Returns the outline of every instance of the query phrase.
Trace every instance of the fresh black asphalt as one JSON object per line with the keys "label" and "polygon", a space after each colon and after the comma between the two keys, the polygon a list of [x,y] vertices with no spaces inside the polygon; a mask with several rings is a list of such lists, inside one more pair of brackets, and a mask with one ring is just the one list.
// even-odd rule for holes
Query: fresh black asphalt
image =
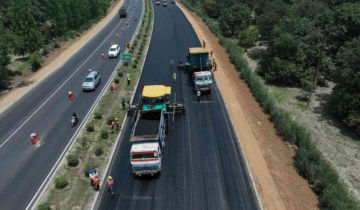
{"label": "fresh black asphalt", "polygon": [[[216,210],[225,209],[242,210],[259,209],[257,202],[238,141],[217,86],[214,86],[211,94],[201,96],[201,103],[197,102],[193,87],[187,73],[170,68],[170,60],[176,61],[181,57],[185,60],[187,52],[187,47],[199,47],[200,43],[193,29],[182,12],[174,5],[168,1],[170,10],[168,12],[166,7],[156,6],[154,1],[155,17],[153,34],[149,50],[135,98],[141,93],[141,84],[149,85],[166,83],[172,87],[171,101],[173,101],[176,93],[176,101],[185,104],[187,110],[185,116],[177,115],[173,124],[170,125],[169,135],[167,136],[162,165],[163,169],[161,177],[135,177],[131,172],[129,157],[131,145],[129,141],[133,125],[130,115],[127,120],[124,131],[121,137],[109,171],[116,184],[114,188],[115,195],[111,196],[107,190],[102,191],[97,202],[98,209],[108,210],[123,209],[140,209],[144,210],[151,209],[177,209],[181,210],[188,209],[212,209]],[[172,83],[172,76],[175,71],[178,75],[176,83]]]}
{"label": "fresh black asphalt", "polygon": [[[80,125],[119,62],[121,58],[107,59],[107,52],[111,43],[120,44],[123,53],[125,46],[129,42],[137,27],[137,22],[132,22],[129,27],[125,26],[125,20],[121,21],[117,14],[100,32],[55,72],[43,81],[10,108],[0,115],[0,161],[0,210],[20,210],[26,208],[44,181]],[[88,68],[101,73],[102,81],[96,91],[83,93],[81,85],[83,80],[88,73]],[[134,16],[140,17],[143,4],[141,0],[125,0],[124,6],[128,6],[129,14],[133,11],[136,1],[137,7],[134,12]],[[73,111],[78,113],[81,122],[73,129],[70,124],[71,115]],[[31,145],[30,136],[31,132],[39,132],[41,139],[38,145]],[[75,94],[75,99],[70,102],[67,98],[69,90]],[[101,60],[101,54],[105,54],[106,60]],[[119,39],[116,39],[116,34],[120,35]],[[126,30],[121,34],[121,28]],[[80,71],[75,72],[81,66]]]}

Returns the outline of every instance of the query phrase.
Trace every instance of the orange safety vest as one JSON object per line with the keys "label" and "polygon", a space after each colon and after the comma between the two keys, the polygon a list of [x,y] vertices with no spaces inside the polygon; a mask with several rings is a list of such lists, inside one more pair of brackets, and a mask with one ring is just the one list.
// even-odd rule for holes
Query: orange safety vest
{"label": "orange safety vest", "polygon": [[107,180],[108,184],[109,187],[113,186],[114,183],[113,180],[108,180],[110,179]]}
{"label": "orange safety vest", "polygon": [[116,85],[114,84],[112,84],[112,89],[115,90],[116,90]]}
{"label": "orange safety vest", "polygon": [[99,185],[99,181],[100,181],[98,177],[94,177],[93,179],[93,183],[95,186]]}

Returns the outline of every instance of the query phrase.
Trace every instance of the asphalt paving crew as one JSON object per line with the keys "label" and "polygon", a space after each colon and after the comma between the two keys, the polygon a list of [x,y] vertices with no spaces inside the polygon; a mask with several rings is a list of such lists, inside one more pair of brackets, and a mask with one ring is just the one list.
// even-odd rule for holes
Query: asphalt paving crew
{"label": "asphalt paving crew", "polygon": [[131,75],[127,74],[127,82],[129,86],[130,84],[130,76]]}
{"label": "asphalt paving crew", "polygon": [[211,58],[213,54],[213,50],[211,50],[210,52],[210,56]]}
{"label": "asphalt paving crew", "polygon": [[197,92],[197,101],[200,102],[201,91],[198,89]]}
{"label": "asphalt paving crew", "polygon": [[95,175],[94,171],[95,170],[91,169],[89,171],[90,182],[91,186],[95,185],[93,183],[93,179]]}
{"label": "asphalt paving crew", "polygon": [[117,88],[114,82],[113,82],[111,86],[111,91],[113,92],[117,91]]}
{"label": "asphalt paving crew", "polygon": [[176,83],[176,77],[177,77],[175,72],[173,75],[173,83]]}
{"label": "asphalt paving crew", "polygon": [[118,118],[115,118],[115,129],[118,134],[120,130],[120,126],[119,123]]}
{"label": "asphalt paving crew", "polygon": [[172,59],[170,62],[170,68],[171,70],[174,65],[174,61]]}
{"label": "asphalt paving crew", "polygon": [[95,190],[99,191],[100,187],[100,180],[98,176],[96,174],[93,178],[93,183]]}

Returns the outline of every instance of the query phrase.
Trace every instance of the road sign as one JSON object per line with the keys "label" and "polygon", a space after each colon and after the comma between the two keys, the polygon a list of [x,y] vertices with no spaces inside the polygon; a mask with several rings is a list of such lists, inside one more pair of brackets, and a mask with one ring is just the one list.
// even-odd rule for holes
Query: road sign
{"label": "road sign", "polygon": [[132,59],[132,54],[128,53],[122,53],[121,56],[121,60],[124,61],[131,61]]}
{"label": "road sign", "polygon": [[129,49],[131,48],[131,44],[129,42],[127,45],[126,43],[126,48]]}

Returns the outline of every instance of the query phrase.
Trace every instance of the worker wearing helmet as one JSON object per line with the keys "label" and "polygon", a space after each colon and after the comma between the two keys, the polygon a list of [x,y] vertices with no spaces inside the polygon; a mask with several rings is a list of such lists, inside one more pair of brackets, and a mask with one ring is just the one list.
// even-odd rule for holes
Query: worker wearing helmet
{"label": "worker wearing helmet", "polygon": [[201,92],[198,88],[197,93],[197,100],[199,103],[200,100]]}
{"label": "worker wearing helmet", "polygon": [[114,184],[114,180],[113,182],[112,176],[108,176],[107,183],[108,183],[108,187],[112,187]]}

